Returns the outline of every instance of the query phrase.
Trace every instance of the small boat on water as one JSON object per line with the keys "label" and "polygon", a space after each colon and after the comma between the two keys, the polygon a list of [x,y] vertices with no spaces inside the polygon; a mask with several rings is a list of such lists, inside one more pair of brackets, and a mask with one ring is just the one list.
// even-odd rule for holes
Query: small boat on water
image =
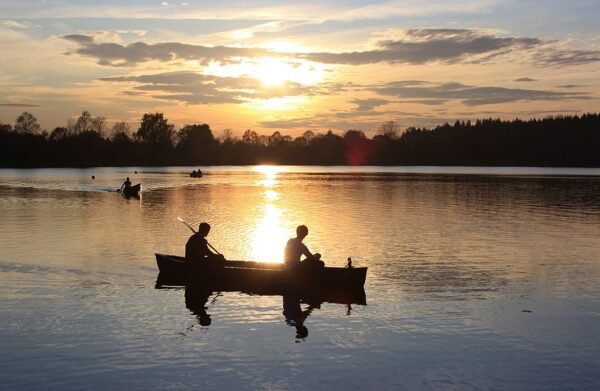
{"label": "small boat on water", "polygon": [[137,185],[126,187],[124,187],[121,191],[124,197],[139,197],[139,193],[141,190],[141,184],[135,184]]}
{"label": "small boat on water", "polygon": [[193,265],[186,263],[184,257],[161,254],[155,254],[159,272],[157,287],[164,286],[180,286],[201,285],[210,289],[224,291],[242,291],[260,294],[294,294],[305,295],[309,294],[330,295],[336,295],[344,293],[361,292],[364,301],[364,284],[366,279],[367,267],[330,267],[314,268],[292,272],[284,269],[282,264],[245,261],[226,261],[221,265],[207,265],[203,264]]}
{"label": "small boat on water", "polygon": [[194,170],[190,173],[190,177],[195,178],[199,178],[203,176],[203,174],[201,170]]}

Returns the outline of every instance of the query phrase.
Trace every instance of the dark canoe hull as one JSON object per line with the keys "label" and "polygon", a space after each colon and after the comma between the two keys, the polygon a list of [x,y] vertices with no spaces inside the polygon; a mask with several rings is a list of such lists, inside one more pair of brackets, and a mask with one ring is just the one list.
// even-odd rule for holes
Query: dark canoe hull
{"label": "dark canoe hull", "polygon": [[160,273],[157,280],[157,287],[172,286],[199,286],[217,291],[241,291],[251,293],[269,295],[292,295],[322,297],[328,302],[327,298],[338,298],[335,302],[343,302],[365,304],[364,284],[366,278],[367,268],[345,268],[327,267],[293,274],[288,271],[283,270],[282,265],[278,264],[238,261],[227,261],[225,267],[194,267],[186,263],[183,257],[160,254],[155,254]]}
{"label": "dark canoe hull", "polygon": [[128,187],[123,188],[122,193],[125,197],[134,197],[138,196],[140,191],[141,191],[141,184],[136,184],[136,185]]}

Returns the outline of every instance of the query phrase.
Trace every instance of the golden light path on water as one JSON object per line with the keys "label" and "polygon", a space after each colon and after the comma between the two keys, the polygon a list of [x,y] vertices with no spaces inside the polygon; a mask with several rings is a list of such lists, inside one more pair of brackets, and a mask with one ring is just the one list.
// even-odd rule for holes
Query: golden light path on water
{"label": "golden light path on water", "polygon": [[265,176],[257,182],[264,190],[264,203],[261,211],[258,217],[256,227],[254,231],[252,245],[252,254],[254,259],[267,262],[279,263],[283,261],[283,251],[287,237],[289,234],[284,227],[284,223],[282,219],[282,209],[275,204],[279,199],[279,193],[275,190],[278,182],[277,177],[279,173],[286,170],[286,167],[268,166],[258,166],[253,169]]}

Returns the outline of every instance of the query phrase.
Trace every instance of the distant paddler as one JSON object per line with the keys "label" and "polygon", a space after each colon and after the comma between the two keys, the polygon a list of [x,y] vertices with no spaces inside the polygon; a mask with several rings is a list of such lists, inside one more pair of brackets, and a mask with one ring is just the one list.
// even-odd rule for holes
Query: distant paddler
{"label": "distant paddler", "polygon": [[131,186],[131,182],[129,177],[128,176],[121,186],[119,190],[124,191],[128,190]]}

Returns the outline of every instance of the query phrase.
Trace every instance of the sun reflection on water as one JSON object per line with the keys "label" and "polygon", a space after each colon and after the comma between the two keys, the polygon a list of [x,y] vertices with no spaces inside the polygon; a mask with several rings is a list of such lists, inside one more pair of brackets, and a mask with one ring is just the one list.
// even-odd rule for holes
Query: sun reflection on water
{"label": "sun reflection on water", "polygon": [[262,165],[254,167],[254,171],[258,172],[263,174],[263,178],[260,179],[258,183],[262,186],[266,188],[273,188],[277,183],[277,175],[281,172],[287,171],[287,168],[283,167],[267,165]]}
{"label": "sun reflection on water", "polygon": [[257,220],[257,225],[254,231],[254,235],[252,245],[252,254],[255,260],[266,262],[281,263],[283,258],[283,251],[285,244],[287,232],[283,226],[282,217],[282,210],[275,203],[279,198],[278,192],[274,189],[278,183],[277,175],[286,169],[282,167],[272,166],[258,166],[253,169],[264,175],[258,182],[259,185],[265,188],[264,195],[264,203],[262,207],[262,211]]}

